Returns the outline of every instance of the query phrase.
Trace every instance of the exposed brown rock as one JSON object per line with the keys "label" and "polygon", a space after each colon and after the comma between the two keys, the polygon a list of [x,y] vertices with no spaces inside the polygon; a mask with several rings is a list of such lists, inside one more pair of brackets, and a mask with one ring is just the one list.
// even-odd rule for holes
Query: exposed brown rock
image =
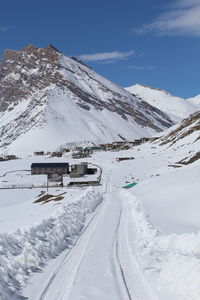
{"label": "exposed brown rock", "polygon": [[[168,143],[174,143],[181,139],[182,139],[196,131],[199,131],[200,133],[200,112],[195,112],[195,113],[191,115],[187,118],[183,120],[179,126],[174,130],[173,130],[167,135],[162,138],[161,137],[161,141],[160,145],[164,145]],[[196,139],[198,140],[200,137]]]}

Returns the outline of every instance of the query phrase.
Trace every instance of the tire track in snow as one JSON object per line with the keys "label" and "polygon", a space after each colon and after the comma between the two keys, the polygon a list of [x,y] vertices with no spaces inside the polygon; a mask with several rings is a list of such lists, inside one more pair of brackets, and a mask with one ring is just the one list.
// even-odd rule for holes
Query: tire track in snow
{"label": "tire track in snow", "polygon": [[[121,219],[122,210],[121,208],[118,220],[118,222],[116,230],[116,240],[114,246],[114,251],[113,256],[114,254],[115,267],[118,267],[117,274],[118,280],[120,280],[120,283],[121,293],[124,295],[122,296],[127,298],[127,300],[133,300],[129,291],[128,286],[126,282],[126,280],[123,269],[120,262],[119,255],[118,251],[119,251],[118,239],[117,237],[120,223]],[[124,287],[123,291],[122,290],[122,286]],[[123,292],[124,290],[126,292]],[[125,293],[126,295],[123,294]]]}
{"label": "tire track in snow", "polygon": [[[73,246],[67,253],[63,259],[59,264],[59,265],[54,272],[47,284],[38,300],[48,300],[48,294],[57,277],[57,276],[61,270],[65,261],[72,259],[74,257],[76,257],[76,252],[75,254],[77,247],[82,249],[82,253],[80,253],[81,258],[84,254],[88,244],[94,232],[92,231],[90,234],[91,228],[96,228],[97,225],[103,215],[104,209],[104,204],[105,200],[103,200],[103,201],[97,209],[97,211],[95,214],[86,226],[79,237],[77,239],[74,245]],[[78,273],[78,268],[81,262],[81,259],[77,260],[80,261],[78,265],[74,264],[73,268],[75,269],[70,271],[70,274],[73,273],[73,275],[70,279],[71,284],[71,288],[72,286],[76,276],[77,271]],[[54,299],[58,300],[63,299],[63,297],[56,298]],[[66,289],[70,292],[70,288]],[[67,295],[63,296],[66,297],[67,300]],[[65,288],[62,289],[66,290]]]}
{"label": "tire track in snow", "polygon": [[154,292],[149,283],[145,277],[130,246],[129,239],[128,229],[128,225],[130,214],[130,209],[128,206],[128,200],[124,194],[120,195],[122,206],[119,221],[117,232],[116,243],[115,245],[116,249],[116,257],[119,264],[118,268],[120,271],[121,278],[121,282],[123,281],[128,300],[159,300],[158,296]]}

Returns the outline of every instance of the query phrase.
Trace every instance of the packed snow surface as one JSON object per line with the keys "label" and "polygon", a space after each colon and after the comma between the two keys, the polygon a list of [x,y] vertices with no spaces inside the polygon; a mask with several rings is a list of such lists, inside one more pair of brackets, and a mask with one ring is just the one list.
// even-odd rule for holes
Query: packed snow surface
{"label": "packed snow surface", "polygon": [[[200,239],[199,160],[187,166],[177,163],[199,151],[199,141],[195,131],[174,142],[162,144],[163,138],[134,147],[132,149],[114,152],[108,151],[96,152],[85,160],[100,167],[102,171],[101,185],[88,190],[82,187],[72,188],[53,188],[48,191],[56,196],[65,193],[63,200],[44,203],[33,203],[44,189],[4,190],[0,189],[0,220],[1,224],[0,245],[0,300],[17,300],[25,298],[32,300],[70,300],[74,299],[101,300],[117,299],[158,300],[199,300],[200,290],[200,261],[199,257]],[[48,156],[23,158],[15,161],[1,162],[2,167],[0,185],[2,187],[12,181],[22,182],[31,176],[22,172],[29,169],[31,161],[53,161]],[[134,181],[139,184],[128,190],[121,189],[123,186]],[[71,158],[69,153],[67,157],[57,158],[56,161],[78,161]],[[117,162],[117,157],[135,157],[131,160]],[[43,179],[41,175],[32,178],[40,183]]]}

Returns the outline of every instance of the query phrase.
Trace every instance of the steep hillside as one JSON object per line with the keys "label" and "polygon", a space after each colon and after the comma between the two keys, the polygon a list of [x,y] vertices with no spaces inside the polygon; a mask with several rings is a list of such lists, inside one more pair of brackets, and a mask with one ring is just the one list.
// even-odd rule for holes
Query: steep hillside
{"label": "steep hillside", "polygon": [[130,87],[126,88],[129,92],[139,97],[143,100],[156,107],[162,111],[169,114],[173,120],[177,122],[180,121],[188,116],[198,110],[200,110],[200,101],[192,101],[194,100],[188,101],[187,99],[179,98],[181,97],[176,97],[167,92],[163,90],[158,89],[143,85],[137,84]]}
{"label": "steep hillside", "polygon": [[5,50],[2,62],[0,64],[0,146],[1,152],[27,153],[36,150],[55,150],[62,144],[69,142],[89,141],[98,142],[104,142],[125,139],[131,139],[154,134],[173,125],[173,122],[168,115],[128,92],[97,74],[77,59],[66,57],[51,45],[44,48],[37,48],[31,44],[18,51]]}
{"label": "steep hillside", "polygon": [[[159,145],[165,147],[170,150],[178,152],[179,158],[177,162],[181,164],[190,164],[200,159],[200,112],[196,112],[189,117],[183,120],[179,125],[175,126],[165,135],[159,139]],[[175,158],[177,155],[174,155]]]}

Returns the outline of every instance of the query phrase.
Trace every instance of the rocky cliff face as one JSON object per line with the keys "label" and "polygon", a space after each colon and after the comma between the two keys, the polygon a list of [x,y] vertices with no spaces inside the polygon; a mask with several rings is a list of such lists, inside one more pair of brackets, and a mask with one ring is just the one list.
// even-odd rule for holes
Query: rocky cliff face
{"label": "rocky cliff face", "polygon": [[45,47],[46,48],[39,49],[31,45],[28,45],[19,51],[11,50],[5,50],[2,63],[0,65],[0,84],[1,88],[0,93],[0,111],[5,111],[11,104],[16,105],[23,99],[27,98],[37,91],[43,89],[52,83],[58,83],[60,79],[56,77],[60,74],[56,71],[58,70],[59,53],[49,46]]}
{"label": "rocky cliff face", "polygon": [[192,141],[193,143],[200,139],[200,112],[198,111],[182,121],[181,123],[174,128],[167,134],[161,138],[161,145],[165,144],[169,144],[172,145],[177,142],[185,139],[186,138],[193,136],[193,140]]}
{"label": "rocky cliff face", "polygon": [[[74,58],[66,57],[51,45],[43,48],[38,48],[32,45],[28,45],[19,51],[11,50],[5,50],[0,67],[0,147],[5,150],[10,145],[20,137],[21,138],[29,133],[35,128],[45,129],[52,121],[48,113],[53,110],[54,120],[56,115],[57,121],[64,118],[67,123],[76,118],[76,114],[68,115],[69,106],[79,110],[82,117],[85,115],[86,119],[84,123],[90,122],[92,117],[95,126],[102,127],[104,133],[99,137],[96,128],[88,128],[88,133],[92,133],[87,135],[87,130],[82,136],[76,132],[77,128],[74,128],[74,141],[84,139],[94,139],[103,142],[119,139],[119,136],[132,139],[136,137],[153,134],[171,126],[173,123],[168,115],[128,92],[97,74],[88,67]],[[123,130],[115,129],[116,116],[119,124],[123,123]],[[106,122],[105,118],[100,118],[107,113],[110,119]],[[114,116],[115,122],[111,124],[112,115]],[[70,142],[73,142],[73,135],[70,134]],[[63,141],[68,140],[67,135],[63,137]],[[127,122],[128,134],[124,127]],[[98,120],[94,121],[94,115],[98,116]],[[58,108],[58,106],[63,106],[62,112]],[[80,132],[81,125],[79,123],[78,127]],[[52,135],[50,129],[48,134]],[[88,117],[88,113],[93,116]],[[62,126],[67,126],[63,122]],[[80,120],[77,119],[77,125]],[[131,129],[132,127],[132,133],[130,137]],[[59,104],[58,98],[61,99]],[[37,147],[40,148],[39,142]]]}

